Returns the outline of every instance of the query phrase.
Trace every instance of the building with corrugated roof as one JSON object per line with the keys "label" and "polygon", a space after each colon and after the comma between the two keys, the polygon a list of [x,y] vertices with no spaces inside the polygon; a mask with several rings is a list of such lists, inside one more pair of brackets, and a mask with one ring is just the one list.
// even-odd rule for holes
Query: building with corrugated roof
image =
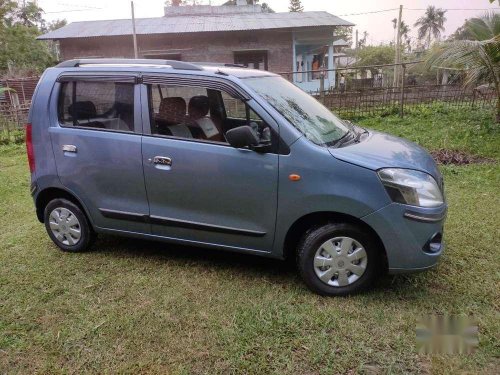
{"label": "building with corrugated roof", "polygon": [[[340,26],[353,26],[352,23],[326,12],[276,13],[265,12],[259,5],[241,5],[237,6],[182,6],[166,7],[164,17],[135,19],[139,58],[177,59],[185,61],[231,63],[241,64],[252,68],[277,72],[298,72],[288,75],[290,79],[309,91],[317,90],[319,86],[319,73],[309,72],[314,69],[331,69],[335,67],[336,47],[340,38],[335,36],[335,29]],[[61,59],[110,57],[127,58],[134,56],[132,32],[132,21],[128,19],[75,22],[41,36],[37,39],[58,41]],[[326,77],[325,88],[334,85],[335,76],[331,71]]]}

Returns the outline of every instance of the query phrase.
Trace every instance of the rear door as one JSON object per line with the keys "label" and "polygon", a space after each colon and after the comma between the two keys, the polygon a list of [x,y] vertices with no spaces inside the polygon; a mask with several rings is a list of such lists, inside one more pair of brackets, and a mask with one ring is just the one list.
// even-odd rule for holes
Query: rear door
{"label": "rear door", "polygon": [[[190,85],[184,82],[176,84],[171,80],[163,84],[148,84],[145,88],[148,99],[143,108],[144,130],[143,146],[144,172],[150,208],[152,234],[192,242],[263,252],[270,251],[273,245],[277,204],[278,154],[274,152],[259,153],[246,149],[234,149],[222,137],[222,141],[198,138],[204,136],[196,124],[209,122],[214,124],[222,136],[228,128],[235,126],[225,113],[221,92],[216,86],[197,80]],[[271,120],[260,117],[258,121],[252,121],[255,127],[267,128]],[[209,101],[209,111],[195,108],[197,103]],[[237,105],[245,111],[245,102],[233,97]],[[185,118],[169,116],[173,112],[184,112]],[[183,134],[170,132],[169,129],[184,129]],[[206,113],[200,123],[199,113]],[[167,117],[162,118],[162,111]]]}
{"label": "rear door", "polygon": [[150,233],[150,227],[147,221],[149,210],[144,182],[141,148],[141,138],[142,126],[140,109],[140,88],[135,83],[135,77],[114,76],[96,77],[75,75],[60,77],[51,102],[52,112],[50,132],[58,173],[61,183],[81,200],[88,209],[94,224],[98,227],[131,232]]}

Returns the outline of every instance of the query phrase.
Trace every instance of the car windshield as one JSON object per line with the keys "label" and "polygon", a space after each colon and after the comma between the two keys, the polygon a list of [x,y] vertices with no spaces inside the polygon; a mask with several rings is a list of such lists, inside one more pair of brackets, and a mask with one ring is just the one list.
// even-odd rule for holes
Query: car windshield
{"label": "car windshield", "polygon": [[259,78],[244,78],[245,82],[262,97],[282,115],[296,128],[310,140],[315,143],[321,145],[328,145],[334,143],[343,137],[349,132],[349,128],[337,117],[333,113],[311,96],[303,91],[293,84],[281,77],[263,77]]}

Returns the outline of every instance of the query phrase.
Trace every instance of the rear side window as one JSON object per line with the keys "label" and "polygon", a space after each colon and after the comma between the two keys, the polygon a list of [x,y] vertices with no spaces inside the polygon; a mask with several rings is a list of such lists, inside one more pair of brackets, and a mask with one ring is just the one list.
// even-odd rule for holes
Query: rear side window
{"label": "rear side window", "polygon": [[83,127],[119,131],[134,132],[134,84],[130,83],[72,81],[62,83],[58,105],[58,113],[59,121],[62,126],[73,127]]}

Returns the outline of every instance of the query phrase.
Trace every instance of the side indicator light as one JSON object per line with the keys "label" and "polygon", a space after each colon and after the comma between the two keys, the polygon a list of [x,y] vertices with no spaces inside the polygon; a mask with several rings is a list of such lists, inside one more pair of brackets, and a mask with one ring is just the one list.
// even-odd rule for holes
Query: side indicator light
{"label": "side indicator light", "polygon": [[301,176],[297,174],[290,174],[289,176],[289,180],[292,181],[299,181],[301,178]]}

